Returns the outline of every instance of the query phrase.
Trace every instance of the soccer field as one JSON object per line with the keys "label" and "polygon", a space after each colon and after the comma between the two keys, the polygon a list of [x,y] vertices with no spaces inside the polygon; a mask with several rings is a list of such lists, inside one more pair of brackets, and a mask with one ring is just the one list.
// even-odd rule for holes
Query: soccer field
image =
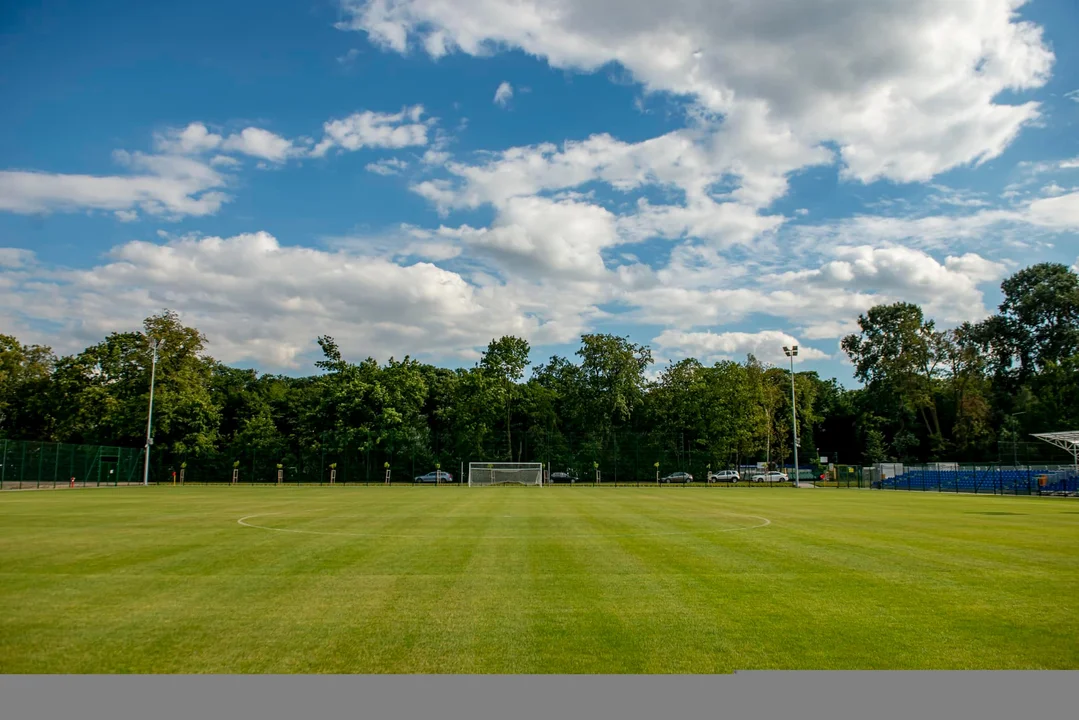
{"label": "soccer field", "polygon": [[1079,504],[1072,500],[821,489],[341,487],[152,487],[18,492],[0,494],[0,672],[17,673],[712,673],[747,669],[1079,669]]}

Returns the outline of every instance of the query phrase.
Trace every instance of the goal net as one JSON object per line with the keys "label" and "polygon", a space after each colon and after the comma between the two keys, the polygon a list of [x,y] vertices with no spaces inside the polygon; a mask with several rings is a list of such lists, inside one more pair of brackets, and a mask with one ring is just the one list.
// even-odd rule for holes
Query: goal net
{"label": "goal net", "polygon": [[517,485],[543,485],[543,463],[483,463],[469,463],[468,486]]}

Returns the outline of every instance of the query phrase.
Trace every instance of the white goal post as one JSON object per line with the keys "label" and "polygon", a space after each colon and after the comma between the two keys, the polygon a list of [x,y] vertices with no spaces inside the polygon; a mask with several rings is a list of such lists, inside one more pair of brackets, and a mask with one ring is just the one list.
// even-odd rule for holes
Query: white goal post
{"label": "white goal post", "polygon": [[543,485],[544,463],[478,462],[469,463],[468,476],[468,486],[519,485]]}

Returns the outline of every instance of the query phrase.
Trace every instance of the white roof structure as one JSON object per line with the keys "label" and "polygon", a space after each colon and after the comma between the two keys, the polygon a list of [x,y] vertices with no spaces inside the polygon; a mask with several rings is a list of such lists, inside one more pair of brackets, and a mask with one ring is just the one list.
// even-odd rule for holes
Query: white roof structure
{"label": "white roof structure", "polygon": [[1061,448],[1072,454],[1075,464],[1079,467],[1079,430],[1075,431],[1069,431],[1049,433],[1032,434],[1032,436]]}

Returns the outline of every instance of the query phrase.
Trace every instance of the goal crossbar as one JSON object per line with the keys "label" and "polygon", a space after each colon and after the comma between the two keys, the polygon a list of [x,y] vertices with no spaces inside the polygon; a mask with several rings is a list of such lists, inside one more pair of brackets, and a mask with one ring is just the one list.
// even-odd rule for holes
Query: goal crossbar
{"label": "goal crossbar", "polygon": [[468,486],[519,485],[543,485],[544,463],[481,462],[469,463],[468,474]]}

